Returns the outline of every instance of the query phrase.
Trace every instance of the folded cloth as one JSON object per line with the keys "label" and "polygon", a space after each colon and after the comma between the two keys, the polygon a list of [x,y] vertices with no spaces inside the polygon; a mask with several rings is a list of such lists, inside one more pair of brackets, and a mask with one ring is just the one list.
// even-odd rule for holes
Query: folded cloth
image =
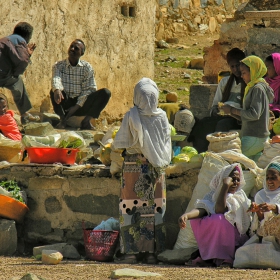
{"label": "folded cloth", "polygon": [[94,230],[112,230],[119,231],[120,229],[120,227],[119,220],[116,220],[116,219],[112,217],[106,220],[107,221],[102,221],[99,225],[94,228]]}

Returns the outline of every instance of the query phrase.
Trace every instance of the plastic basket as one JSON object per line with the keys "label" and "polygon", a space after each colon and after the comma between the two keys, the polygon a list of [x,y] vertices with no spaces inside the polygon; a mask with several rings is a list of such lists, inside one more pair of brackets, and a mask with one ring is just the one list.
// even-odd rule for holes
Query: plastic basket
{"label": "plastic basket", "polygon": [[76,159],[77,153],[80,149],[65,148],[43,147],[29,147],[27,148],[26,148],[30,162],[30,163],[51,164],[58,162],[64,164],[74,164]]}
{"label": "plastic basket", "polygon": [[117,231],[98,230],[88,229],[84,229],[83,227],[84,242],[86,257],[92,260],[105,262],[108,261],[112,261],[116,248],[118,241],[119,232]]}
{"label": "plastic basket", "polygon": [[27,212],[29,210],[27,206],[14,198],[3,195],[0,194],[0,217],[6,218],[14,220],[19,223],[22,223],[24,216]]}

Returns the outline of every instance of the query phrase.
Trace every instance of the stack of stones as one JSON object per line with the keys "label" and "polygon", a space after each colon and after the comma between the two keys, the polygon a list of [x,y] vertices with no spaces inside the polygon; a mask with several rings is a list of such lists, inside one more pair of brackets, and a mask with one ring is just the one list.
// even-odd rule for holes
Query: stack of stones
{"label": "stack of stones", "polygon": [[157,12],[156,35],[157,40],[165,40],[174,42],[174,38],[182,38],[187,37],[191,34],[210,32],[212,33],[220,31],[220,26],[225,19],[233,17],[234,12],[241,3],[245,2],[245,0],[177,0],[173,1],[169,0],[160,0]]}

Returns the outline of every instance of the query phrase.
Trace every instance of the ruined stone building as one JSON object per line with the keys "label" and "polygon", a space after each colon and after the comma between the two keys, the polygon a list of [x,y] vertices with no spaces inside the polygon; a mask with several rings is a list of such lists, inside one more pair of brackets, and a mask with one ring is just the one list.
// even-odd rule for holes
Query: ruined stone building
{"label": "ruined stone building", "polygon": [[276,0],[271,1],[265,0],[251,0],[239,6],[235,13],[234,18],[227,20],[221,25],[220,38],[214,42],[214,45],[204,50],[205,53],[204,58],[205,62],[204,73],[204,82],[209,83],[217,83],[217,75],[219,71],[228,70],[228,66],[226,64],[225,55],[231,48],[238,47],[244,50],[247,55],[256,55],[263,59],[264,59],[273,52],[280,52],[280,3]]}
{"label": "ruined stone building", "polygon": [[[98,88],[106,87],[112,91],[112,97],[106,108],[106,113],[115,117],[125,112],[132,104],[133,87],[138,80],[145,76],[153,78],[154,72],[154,62],[155,14],[157,0],[128,0],[124,1],[118,0],[105,1],[101,0],[45,0],[41,1],[37,0],[0,1],[0,36],[3,37],[11,34],[15,25],[21,21],[27,21],[35,27],[31,42],[37,43],[37,47],[32,57],[32,63],[27,69],[23,76],[30,98],[35,110],[43,112],[53,112],[49,97],[51,82],[51,74],[52,66],[56,61],[67,58],[67,50],[72,41],[78,37],[86,43],[86,51],[83,59],[91,63],[94,69]],[[10,91],[4,90],[5,95],[9,98],[11,109],[15,109]]]}

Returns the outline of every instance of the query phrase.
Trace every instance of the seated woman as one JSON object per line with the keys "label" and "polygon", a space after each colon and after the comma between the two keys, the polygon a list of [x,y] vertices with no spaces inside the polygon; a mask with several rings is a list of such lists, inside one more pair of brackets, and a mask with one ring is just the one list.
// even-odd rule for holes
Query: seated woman
{"label": "seated woman", "polygon": [[211,192],[206,195],[203,200],[197,200],[194,209],[189,212],[182,215],[179,219],[179,224],[180,228],[186,228],[186,220],[189,220],[196,240],[198,245],[200,256],[191,261],[191,265],[198,266],[206,266],[211,265],[232,267],[236,248],[242,245],[247,241],[248,237],[246,233],[250,225],[251,217],[247,210],[251,203],[242,189],[245,184],[243,173],[240,164],[236,163],[225,167],[214,176],[210,183]]}
{"label": "seated woman", "polygon": [[275,161],[268,165],[266,172],[266,178],[264,181],[263,188],[255,196],[255,202],[253,202],[247,212],[253,212],[253,220],[251,228],[252,237],[243,246],[237,249],[234,262],[234,267],[241,268],[266,268],[279,269],[280,267],[279,260],[280,252],[279,251],[280,237],[280,163]]}
{"label": "seated woman", "polygon": [[252,231],[256,230],[257,235],[262,237],[267,236],[275,236],[276,242],[280,244],[280,227],[279,218],[273,219],[278,216],[280,212],[280,164],[276,162],[272,162],[267,168],[266,175],[266,179],[264,183],[264,188],[258,192],[255,196],[255,202],[252,202],[251,206],[249,211],[257,213],[255,214],[252,229]]}
{"label": "seated woman", "polygon": [[16,122],[13,116],[14,116],[14,112],[10,110],[8,110],[7,105],[7,101],[2,97],[0,97],[0,132],[6,137],[13,140],[21,140],[22,138],[22,136],[19,130]]}
{"label": "seated woman", "polygon": [[265,79],[274,92],[274,98],[272,104],[269,105],[271,110],[277,118],[280,116],[280,53],[272,53],[272,54],[265,58],[265,64],[267,68],[267,74]]}
{"label": "seated woman", "polygon": [[226,57],[228,66],[229,66],[231,71],[231,75],[223,78],[218,85],[215,95],[210,113],[210,116],[196,122],[190,135],[188,141],[193,143],[194,148],[196,148],[199,153],[207,150],[209,143],[207,139],[206,140],[206,135],[215,132],[227,132],[231,130],[238,130],[241,128],[241,124],[237,120],[230,116],[223,116],[219,115],[218,103],[220,102],[230,104],[237,108],[241,108],[242,106],[244,92],[246,85],[241,77],[240,67],[240,60],[245,59],[245,53],[241,50],[237,48],[233,48],[228,52]]}

